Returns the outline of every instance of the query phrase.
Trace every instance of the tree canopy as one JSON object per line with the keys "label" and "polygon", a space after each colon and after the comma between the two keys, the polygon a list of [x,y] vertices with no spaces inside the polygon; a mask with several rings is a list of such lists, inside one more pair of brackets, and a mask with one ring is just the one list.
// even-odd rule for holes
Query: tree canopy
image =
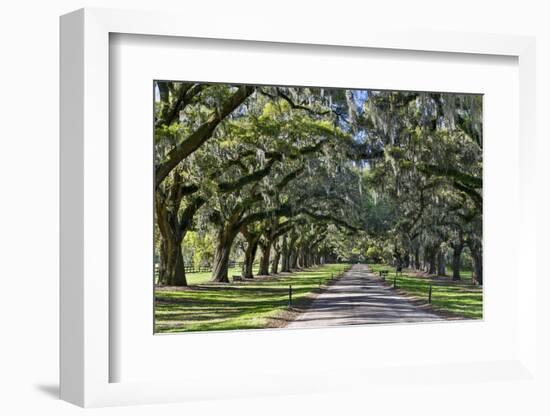
{"label": "tree canopy", "polygon": [[466,249],[478,283],[482,283],[481,255],[482,251],[482,97],[477,95],[322,88],[260,86],[157,81],[155,85],[155,249],[159,263],[159,285],[187,285],[185,263],[212,269],[212,281],[229,282],[229,264],[242,263],[242,277],[253,278],[252,268],[259,250],[259,274],[278,273],[325,262],[383,259],[398,266],[409,266],[435,273],[449,260],[459,269]]}

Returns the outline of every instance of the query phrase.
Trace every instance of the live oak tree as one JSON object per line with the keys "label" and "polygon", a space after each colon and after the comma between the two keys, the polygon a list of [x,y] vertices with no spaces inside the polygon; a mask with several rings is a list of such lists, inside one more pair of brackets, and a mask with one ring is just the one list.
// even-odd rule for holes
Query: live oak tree
{"label": "live oak tree", "polygon": [[[394,243],[394,260],[399,264],[414,257],[414,267],[420,267],[420,255],[428,273],[445,273],[446,250],[453,249],[453,275],[456,280],[459,274],[460,258],[464,245],[464,233],[469,230],[473,258],[481,265],[481,226],[470,226],[474,223],[480,224],[482,211],[482,146],[481,97],[451,94],[379,92],[372,92],[366,104],[362,124],[369,132],[367,144],[377,150],[376,156],[369,160],[372,165],[373,184],[391,198],[403,213],[392,232]],[[476,281],[482,284],[482,268],[474,265]]]}
{"label": "live oak tree", "polygon": [[177,165],[203,145],[206,141],[212,137],[219,124],[236,110],[256,89],[251,86],[241,86],[215,85],[184,83],[161,82],[156,83],[160,98],[160,103],[155,122],[155,130],[161,137],[166,130],[170,130],[175,124],[179,133],[168,150],[165,150],[155,165],[155,186],[158,187],[162,182]]}
{"label": "live oak tree", "polygon": [[[242,277],[253,278],[252,267],[259,255],[259,274],[276,273],[342,259],[362,260],[370,256],[390,261],[399,267],[425,268],[427,273],[445,274],[447,262],[453,267],[453,279],[459,279],[462,254],[468,252],[477,281],[482,284],[482,136],[481,97],[473,95],[255,86],[175,82],[157,82],[155,117],[155,189],[156,245],[160,261],[159,280],[161,284],[186,285],[184,258],[211,259],[213,282],[228,282],[229,258],[242,248]],[[193,238],[208,236],[210,253],[206,256],[183,255],[182,243],[191,230]]]}
{"label": "live oak tree", "polygon": [[[238,188],[232,193],[216,199],[211,207],[212,211],[211,221],[216,224],[218,240],[212,275],[212,281],[227,281],[228,258],[233,242],[238,234],[242,233],[248,241],[247,253],[245,259],[243,272],[246,277],[251,277],[251,263],[259,245],[263,255],[260,264],[260,274],[267,274],[269,268],[271,249],[276,240],[288,226],[279,227],[279,218],[292,216],[302,208],[293,202],[294,197],[286,192],[288,187],[302,176],[310,158],[318,158],[323,152],[324,147],[337,140],[344,140],[345,134],[315,113],[299,106],[290,104],[287,98],[274,98],[270,95],[264,94],[265,100],[257,100],[254,107],[249,108],[249,114],[246,120],[239,120],[229,124],[225,132],[225,139],[217,143],[208,143],[207,148],[216,146],[241,157],[242,163],[224,172],[223,177],[236,175],[234,171],[240,171],[240,175],[253,170],[263,173],[254,177],[254,181],[239,184]],[[252,231],[250,226],[258,222],[259,231]],[[215,153],[220,150],[212,148],[208,152]]]}
{"label": "live oak tree", "polygon": [[190,83],[160,81],[155,83],[159,98],[156,104],[155,119],[155,209],[157,228],[161,236],[160,243],[160,256],[159,279],[163,284],[186,285],[186,280],[181,245],[187,231],[192,227],[194,214],[208,201],[208,196],[203,193],[199,178],[215,178],[217,172],[225,167],[198,163],[190,169],[190,157],[208,140],[216,135],[218,127],[239,108],[254,91],[253,87],[239,87]]}

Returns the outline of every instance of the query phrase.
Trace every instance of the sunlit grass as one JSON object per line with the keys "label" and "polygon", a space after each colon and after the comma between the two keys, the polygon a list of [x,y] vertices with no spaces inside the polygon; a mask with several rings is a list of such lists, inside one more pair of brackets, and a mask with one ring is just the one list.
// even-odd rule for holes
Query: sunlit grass
{"label": "sunlit grass", "polygon": [[389,283],[393,283],[395,278],[398,289],[420,299],[428,300],[429,286],[432,285],[432,307],[437,310],[466,318],[477,319],[482,319],[482,310],[483,298],[482,287],[471,285],[471,271],[461,272],[462,281],[458,282],[453,282],[450,277],[444,278],[417,277],[406,271],[399,276],[395,276],[395,268],[382,264],[369,264],[369,268],[376,273],[382,270],[387,270],[390,272],[386,278]]}
{"label": "sunlit grass", "polygon": [[[209,282],[212,274],[211,272],[201,272],[199,273],[186,273],[186,277],[188,285],[195,285],[204,284]],[[241,275],[242,271],[240,267],[228,268],[228,274],[230,281],[233,275]],[[256,265],[253,269],[253,273],[256,274],[258,271],[258,266]]]}
{"label": "sunlit grass", "polygon": [[[174,332],[197,331],[265,328],[270,319],[276,319],[288,306],[288,298],[289,285],[292,285],[292,301],[297,304],[311,293],[318,290],[319,286],[328,283],[333,275],[341,274],[348,266],[344,264],[332,264],[289,274],[280,275],[271,278],[226,284],[209,284],[210,273],[195,273],[187,275],[190,287],[183,290],[156,290],[155,332]],[[233,274],[240,274],[240,270],[234,269],[229,271],[230,279]]]}
{"label": "sunlit grass", "polygon": [[[472,271],[470,270],[460,270],[460,274],[461,280],[467,281],[470,282],[472,281]],[[453,273],[453,271],[451,267],[446,267],[446,273],[447,275],[452,277]]]}

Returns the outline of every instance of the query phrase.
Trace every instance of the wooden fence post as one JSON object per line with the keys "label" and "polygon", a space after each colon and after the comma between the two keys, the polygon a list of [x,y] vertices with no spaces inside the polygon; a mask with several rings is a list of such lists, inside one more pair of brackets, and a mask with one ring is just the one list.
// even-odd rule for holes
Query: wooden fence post
{"label": "wooden fence post", "polygon": [[292,306],[292,285],[289,285],[289,289],[288,294],[289,295],[288,308],[291,308]]}

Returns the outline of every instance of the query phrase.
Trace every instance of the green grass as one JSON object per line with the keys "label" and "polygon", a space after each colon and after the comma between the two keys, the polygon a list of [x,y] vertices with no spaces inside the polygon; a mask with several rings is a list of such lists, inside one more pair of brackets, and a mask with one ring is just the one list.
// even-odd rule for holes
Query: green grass
{"label": "green grass", "polygon": [[[271,320],[279,319],[288,306],[288,287],[292,284],[293,304],[300,305],[311,292],[318,291],[319,285],[329,283],[332,274],[337,275],[350,266],[343,264],[330,264],[315,268],[262,280],[241,282],[229,284],[207,284],[210,273],[194,273],[188,275],[189,287],[184,290],[164,291],[156,289],[155,332],[177,332],[265,328]],[[236,270],[230,269],[229,276],[240,273]]]}
{"label": "green grass", "polygon": [[[460,272],[461,280],[468,281],[466,282],[471,283],[472,277],[472,271],[470,270],[461,270]],[[451,267],[446,267],[446,273],[448,276],[452,276],[453,275],[453,271]]]}
{"label": "green grass", "polygon": [[[210,272],[190,273],[186,273],[187,284],[191,286],[194,285],[204,284],[208,283],[211,277],[212,273]],[[228,274],[230,281],[233,275],[241,275],[242,271],[241,267],[228,268]],[[253,268],[253,273],[257,274],[258,270],[258,265]]]}
{"label": "green grass", "polygon": [[461,272],[462,280],[459,282],[453,282],[450,277],[445,278],[441,277],[436,278],[415,276],[409,271],[405,270],[401,276],[395,277],[395,268],[384,264],[369,264],[369,268],[376,273],[381,270],[390,270],[386,281],[391,284],[395,278],[398,289],[420,299],[428,299],[429,286],[432,285],[432,306],[435,310],[461,317],[475,319],[482,319],[482,304],[483,296],[481,287],[471,285],[471,272],[467,271]]}

